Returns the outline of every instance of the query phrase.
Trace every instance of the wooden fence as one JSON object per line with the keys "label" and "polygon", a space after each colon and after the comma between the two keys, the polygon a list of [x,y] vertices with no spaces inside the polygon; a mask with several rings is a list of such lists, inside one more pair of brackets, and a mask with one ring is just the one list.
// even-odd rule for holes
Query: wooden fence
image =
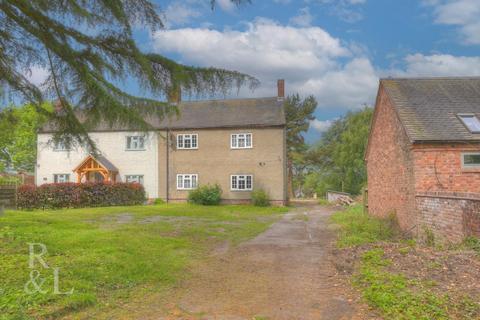
{"label": "wooden fence", "polygon": [[8,184],[4,184],[0,184],[0,207],[4,207],[8,208],[15,209],[17,205],[17,184],[12,183]]}

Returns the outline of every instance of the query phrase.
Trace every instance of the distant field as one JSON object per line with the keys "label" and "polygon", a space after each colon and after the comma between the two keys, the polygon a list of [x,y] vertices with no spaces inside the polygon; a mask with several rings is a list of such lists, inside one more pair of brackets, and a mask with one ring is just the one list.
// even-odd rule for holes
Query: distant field
{"label": "distant field", "polygon": [[[211,249],[227,241],[233,245],[261,233],[287,209],[283,208],[262,208],[247,206],[228,206],[206,207],[183,204],[171,205],[77,209],[50,211],[10,211],[0,218],[0,319],[22,319],[59,318],[72,315],[87,308],[94,309],[113,308],[140,292],[158,292],[169,288],[185,275],[187,268],[207,255]],[[29,268],[29,243],[39,243],[46,246],[49,252],[42,257],[48,265],[48,270],[36,261],[33,269]],[[74,288],[73,295],[54,295],[54,268],[59,268],[59,290],[63,292]],[[40,253],[42,247],[34,244],[35,253]],[[31,292],[41,290],[46,292],[26,293],[25,288]]]}

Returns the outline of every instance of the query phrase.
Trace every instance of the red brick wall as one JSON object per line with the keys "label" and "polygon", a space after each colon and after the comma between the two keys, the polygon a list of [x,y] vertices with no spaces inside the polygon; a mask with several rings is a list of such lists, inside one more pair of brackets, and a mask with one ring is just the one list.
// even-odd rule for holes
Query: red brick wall
{"label": "red brick wall", "polygon": [[450,145],[416,145],[414,149],[415,181],[416,192],[437,191],[480,193],[480,169],[463,169],[461,163],[461,157],[463,152],[471,152],[473,151],[480,152],[480,144],[475,145],[455,144]]}
{"label": "red brick wall", "polygon": [[380,86],[369,142],[367,153],[368,189],[368,200],[369,212],[374,215],[383,217],[393,212],[397,215],[400,225],[406,231],[416,226],[413,163],[411,145],[392,105],[382,86]]}
{"label": "red brick wall", "polygon": [[436,240],[454,242],[461,242],[465,237],[470,236],[480,237],[480,194],[468,194],[448,192],[419,192],[416,198],[416,202],[419,226],[419,234],[425,236],[426,230],[433,232]]}

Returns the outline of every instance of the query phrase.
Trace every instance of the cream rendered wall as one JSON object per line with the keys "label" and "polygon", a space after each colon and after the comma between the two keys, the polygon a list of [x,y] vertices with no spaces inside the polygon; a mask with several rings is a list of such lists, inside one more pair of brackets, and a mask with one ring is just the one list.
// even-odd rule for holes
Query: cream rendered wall
{"label": "cream rendered wall", "polygon": [[[228,202],[237,202],[248,201],[251,197],[251,191],[230,191],[230,175],[241,174],[253,174],[254,189],[261,188],[268,192],[270,198],[274,203],[283,204],[287,199],[285,186],[286,184],[285,131],[283,127],[278,128],[242,128],[220,129],[203,129],[183,131],[176,130],[169,132],[170,140],[169,161],[169,199],[175,201],[185,201],[188,196],[188,191],[176,189],[176,174],[198,174],[199,185],[218,183],[222,187],[223,193],[222,198]],[[167,166],[166,151],[167,144],[165,138],[159,138],[159,145],[160,152],[159,163],[160,197],[166,199],[166,170]],[[198,149],[190,150],[175,150],[175,135],[183,133],[198,133]],[[230,149],[231,133],[252,133],[253,149]],[[166,137],[166,132],[162,131],[161,136]]]}
{"label": "cream rendered wall", "polygon": [[[95,141],[100,152],[105,157],[114,165],[118,168],[119,174],[116,181],[125,181],[125,175],[144,175],[144,185],[148,198],[157,198],[159,194],[159,188],[158,173],[159,169],[158,162],[158,133],[152,131],[146,135],[145,144],[145,150],[141,151],[126,151],[126,137],[132,135],[143,134],[134,132],[94,132],[89,135]],[[36,184],[53,183],[53,174],[70,174],[70,181],[76,182],[76,176],[72,170],[82,162],[88,155],[85,149],[80,147],[70,151],[55,151],[51,142],[52,134],[39,134],[37,144]]]}

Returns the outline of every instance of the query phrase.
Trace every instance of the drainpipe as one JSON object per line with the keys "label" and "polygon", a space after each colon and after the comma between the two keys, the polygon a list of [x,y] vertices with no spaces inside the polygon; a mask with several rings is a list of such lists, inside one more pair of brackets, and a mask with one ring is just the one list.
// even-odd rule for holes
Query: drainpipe
{"label": "drainpipe", "polygon": [[166,203],[170,202],[169,201],[169,154],[170,136],[170,131],[167,127],[166,147]]}

